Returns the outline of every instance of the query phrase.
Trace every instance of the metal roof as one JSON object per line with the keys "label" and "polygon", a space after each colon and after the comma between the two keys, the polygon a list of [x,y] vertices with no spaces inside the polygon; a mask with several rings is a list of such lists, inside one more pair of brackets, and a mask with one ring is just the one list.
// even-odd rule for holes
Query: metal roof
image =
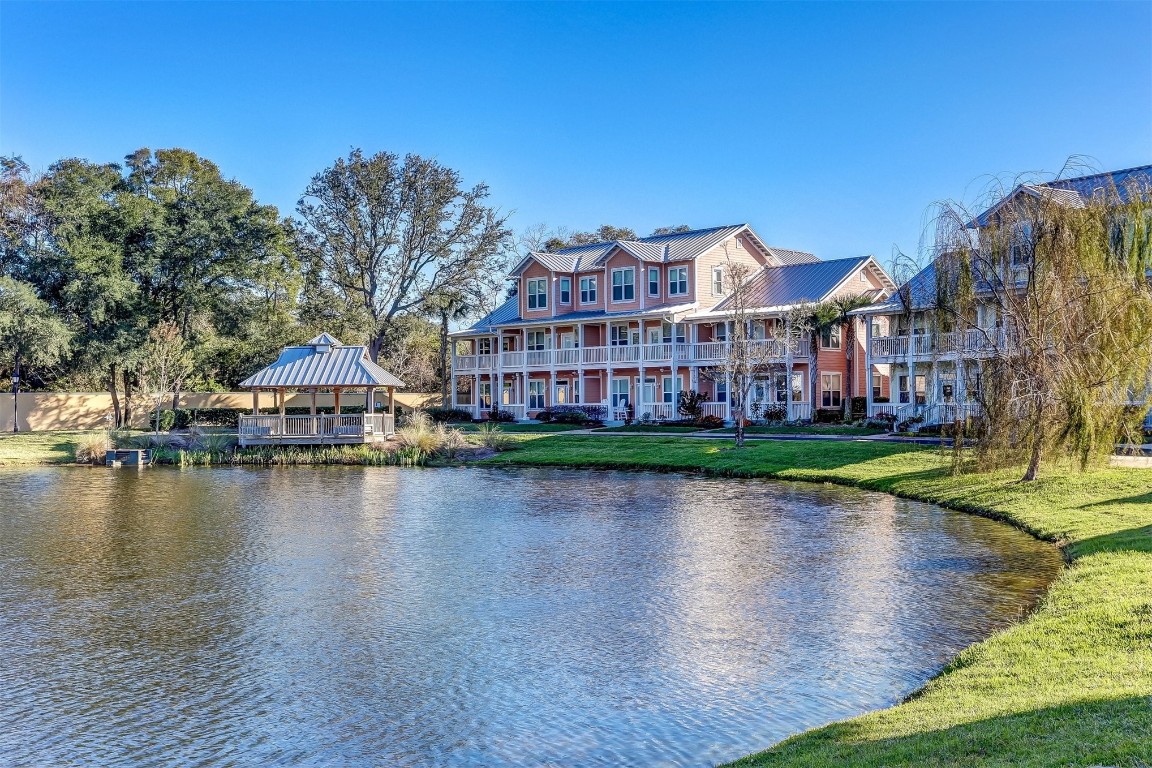
{"label": "metal roof", "polygon": [[598,268],[612,252],[619,248],[644,261],[657,262],[674,262],[688,260],[697,257],[716,245],[748,228],[745,223],[635,239],[602,242],[562,249],[552,252],[533,252],[524,257],[511,272],[512,276],[519,275],[533,259],[551,270],[559,272],[574,272]]}
{"label": "metal roof", "polygon": [[662,304],[641,309],[616,312],[609,312],[602,310],[589,310],[572,312],[552,317],[525,320],[519,316],[517,299],[513,297],[469,328],[452,333],[451,336],[463,336],[496,332],[496,328],[511,326],[565,324],[569,322],[600,319],[609,320],[637,317],[656,316],[674,313],[686,312],[695,308],[696,303]]}
{"label": "metal roof", "polygon": [[285,347],[275,362],[241,382],[239,386],[245,388],[268,388],[403,387],[404,383],[372,361],[365,346],[342,345],[337,339],[324,332],[304,345]]}
{"label": "metal roof", "polygon": [[[750,305],[756,307],[782,307],[821,301],[845,279],[869,261],[870,257],[855,258],[795,264],[762,269],[749,280]],[[733,300],[731,295],[713,309],[717,312],[730,311]]]}
{"label": "metal roof", "polygon": [[989,208],[976,217],[968,226],[987,227],[997,212],[1020,194],[1027,194],[1036,197],[1043,197],[1071,207],[1084,207],[1088,201],[1100,195],[1115,196],[1123,203],[1134,193],[1138,195],[1152,195],[1152,164],[1131,168],[1066,179],[1061,179],[1039,184],[1020,184]]}
{"label": "metal roof", "polygon": [[785,266],[794,264],[811,263],[821,261],[818,257],[811,253],[768,246],[768,249],[781,265]]}

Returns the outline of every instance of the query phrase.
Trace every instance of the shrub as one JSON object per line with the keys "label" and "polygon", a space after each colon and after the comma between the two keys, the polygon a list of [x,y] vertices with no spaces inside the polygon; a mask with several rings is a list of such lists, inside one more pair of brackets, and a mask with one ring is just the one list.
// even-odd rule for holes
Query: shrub
{"label": "shrub", "polygon": [[893,429],[896,421],[896,415],[890,414],[880,414],[865,421],[865,426],[874,429],[884,429],[890,431]]}
{"label": "shrub", "polygon": [[396,435],[401,445],[401,452],[408,461],[417,464],[421,464],[440,449],[445,437],[443,425],[434,424],[428,416],[421,412],[416,412],[409,417],[404,425],[397,428]]}
{"label": "shrub", "polygon": [[764,409],[763,417],[766,421],[773,422],[782,422],[788,419],[787,405],[774,404]]}
{"label": "shrub", "polygon": [[494,422],[510,423],[517,421],[515,414],[511,411],[495,408],[488,412],[488,420]]}
{"label": "shrub", "polygon": [[465,409],[448,407],[431,407],[423,410],[434,422],[446,423],[449,422],[472,422],[472,413]]}
{"label": "shrub", "polygon": [[[176,414],[172,409],[162,409],[160,412],[159,425],[158,430],[161,432],[166,432],[171,430],[175,424]],[[157,429],[156,414],[155,408],[148,412],[148,427],[151,429]]]}
{"label": "shrub", "polygon": [[877,397],[873,399],[873,402],[878,404],[885,403],[889,403],[891,398],[880,396],[882,397]]}
{"label": "shrub", "polygon": [[764,411],[763,404],[758,401],[753,401],[748,408],[750,419],[757,420],[762,417]]}
{"label": "shrub", "polygon": [[692,420],[699,420],[703,414],[702,403],[707,400],[707,396],[703,393],[692,390],[687,390],[680,393],[678,399],[677,412],[681,415]]}
{"label": "shrub", "polygon": [[840,409],[830,408],[819,408],[814,410],[814,421],[817,423],[825,423],[830,424],[842,422],[842,413]]}
{"label": "shrub", "polygon": [[705,415],[696,420],[695,425],[702,428],[713,429],[723,427],[724,423],[723,419],[714,415]]}
{"label": "shrub", "polygon": [[[197,409],[190,411],[190,425],[224,427],[234,429],[238,428],[239,415],[250,413],[249,409],[231,408],[216,408],[214,409]],[[179,418],[176,426],[180,427]]]}
{"label": "shrub", "polygon": [[576,406],[555,406],[552,408],[541,412],[537,415],[537,419],[546,423],[576,424],[581,425],[589,421],[589,417],[586,411],[582,407]]}
{"label": "shrub", "polygon": [[114,447],[111,435],[106,432],[95,432],[84,435],[77,440],[75,446],[75,460],[80,463],[104,463],[106,456],[106,452]]}
{"label": "shrub", "polygon": [[849,407],[850,408],[848,416],[849,420],[867,416],[867,397],[851,397]]}

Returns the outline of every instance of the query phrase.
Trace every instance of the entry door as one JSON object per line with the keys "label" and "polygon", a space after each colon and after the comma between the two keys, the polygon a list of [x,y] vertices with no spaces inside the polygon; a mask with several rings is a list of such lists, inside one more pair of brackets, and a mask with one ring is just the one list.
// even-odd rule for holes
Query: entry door
{"label": "entry door", "polygon": [[655,377],[645,377],[642,392],[642,403],[648,404],[657,402],[657,381]]}
{"label": "entry door", "polygon": [[566,332],[561,334],[560,340],[561,348],[564,349],[572,349],[576,347],[576,343],[575,334],[571,332]]}
{"label": "entry door", "polygon": [[647,340],[649,344],[658,344],[662,343],[662,330],[658,327],[650,327],[647,331],[648,336]]}
{"label": "entry door", "polygon": [[556,381],[555,392],[555,403],[558,405],[564,405],[570,402],[569,380],[565,379],[559,379]]}

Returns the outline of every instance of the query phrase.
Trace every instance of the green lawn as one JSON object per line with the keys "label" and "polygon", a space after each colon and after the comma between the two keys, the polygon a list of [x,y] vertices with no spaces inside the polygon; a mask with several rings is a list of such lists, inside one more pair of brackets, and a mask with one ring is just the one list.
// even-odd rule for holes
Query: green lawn
{"label": "green lawn", "polygon": [[0,465],[33,465],[70,463],[74,461],[74,441],[79,437],[88,433],[81,431],[56,431],[52,432],[40,432],[4,433],[0,434]]}
{"label": "green lawn", "polygon": [[[570,431],[585,428],[579,425],[550,423],[497,423],[501,431],[512,433],[553,433]],[[465,432],[477,432],[481,424],[472,423],[451,423],[447,425]]]}
{"label": "green lawn", "polygon": [[684,433],[690,433],[702,431],[704,428],[692,426],[674,425],[642,424],[633,424],[628,425],[600,428],[596,431],[603,432],[642,433],[667,433],[671,434]]}
{"label": "green lawn", "polygon": [[[813,424],[809,425],[752,426],[746,427],[745,432],[752,435],[760,434],[771,435],[838,435],[861,436],[883,434],[887,430],[868,427],[857,427],[849,425],[831,424],[824,425]],[[717,431],[726,434],[734,434],[734,427]]]}
{"label": "green lawn", "polygon": [[763,442],[738,450],[728,441],[701,441],[672,438],[555,436],[523,443],[518,450],[485,461],[490,465],[554,465],[687,471],[834,482],[890,492],[1004,519],[1042,539],[1060,543],[1070,564],[1032,615],[1018,624],[962,652],[943,673],[903,704],[804,733],[736,764],[742,766],[1139,766],[1152,765],[1152,471],[1111,469],[1079,474],[1067,469],[1051,470],[1034,484],[1015,484],[1018,473],[951,477],[938,452],[909,445],[871,442]]}

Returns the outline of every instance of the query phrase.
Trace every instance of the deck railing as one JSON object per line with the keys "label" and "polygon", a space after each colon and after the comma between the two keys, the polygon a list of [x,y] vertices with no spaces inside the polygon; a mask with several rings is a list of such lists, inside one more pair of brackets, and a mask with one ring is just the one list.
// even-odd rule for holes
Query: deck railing
{"label": "deck railing", "polygon": [[390,414],[319,414],[315,415],[240,415],[238,426],[239,435],[244,438],[261,438],[360,437],[378,434],[391,434],[395,432],[394,416]]}
{"label": "deck railing", "polygon": [[[499,359],[503,369],[544,368],[559,366],[573,368],[580,365],[638,365],[642,363],[666,363],[675,358],[678,363],[718,363],[728,356],[728,343],[721,341],[691,343],[679,342],[674,344],[669,342],[539,350],[503,352]],[[462,373],[492,371],[497,370],[497,355],[455,355],[454,360],[455,371]],[[751,341],[758,356],[779,360],[785,359],[785,343],[774,339]],[[802,345],[798,342],[791,345],[793,353],[798,355]]]}

